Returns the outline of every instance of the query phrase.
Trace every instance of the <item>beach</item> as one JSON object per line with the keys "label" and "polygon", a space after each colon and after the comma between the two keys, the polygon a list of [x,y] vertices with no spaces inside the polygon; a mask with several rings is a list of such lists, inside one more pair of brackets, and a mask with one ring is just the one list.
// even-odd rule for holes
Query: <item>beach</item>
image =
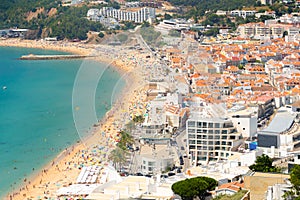
{"label": "beach", "polygon": [[95,55],[95,60],[106,63],[120,73],[127,83],[122,93],[117,101],[113,103],[111,110],[107,112],[105,117],[96,125],[92,127],[91,131],[89,136],[78,143],[66,149],[62,152],[53,160],[45,166],[39,171],[33,169],[32,176],[23,180],[23,184],[18,190],[12,191],[7,195],[7,199],[55,199],[57,190],[63,186],[67,186],[75,182],[83,166],[97,165],[104,166],[109,164],[108,155],[114,148],[118,139],[118,133],[120,129],[124,128],[125,124],[130,121],[133,114],[142,114],[146,106],[146,93],[145,89],[146,83],[142,74],[142,68],[144,64],[152,65],[153,60],[144,61],[146,55],[135,50],[129,51],[123,47],[116,47],[101,45],[92,45],[79,43],[65,42],[56,42],[37,41],[14,39],[8,39],[6,40],[0,40],[0,46],[8,46],[28,48],[37,48],[69,52],[74,54],[83,55]]}

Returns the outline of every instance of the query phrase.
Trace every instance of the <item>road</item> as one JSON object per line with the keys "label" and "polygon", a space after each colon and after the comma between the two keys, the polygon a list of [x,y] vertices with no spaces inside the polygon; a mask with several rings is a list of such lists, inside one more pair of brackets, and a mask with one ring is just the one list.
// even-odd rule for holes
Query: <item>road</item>
{"label": "road", "polygon": [[[183,167],[183,171],[190,167],[190,162],[188,158],[187,143],[185,142],[187,137],[186,136],[186,132],[185,128],[178,130],[176,133],[175,139],[176,143],[175,143],[178,155],[183,157],[184,164]],[[184,155],[187,155],[187,157],[184,157]]]}

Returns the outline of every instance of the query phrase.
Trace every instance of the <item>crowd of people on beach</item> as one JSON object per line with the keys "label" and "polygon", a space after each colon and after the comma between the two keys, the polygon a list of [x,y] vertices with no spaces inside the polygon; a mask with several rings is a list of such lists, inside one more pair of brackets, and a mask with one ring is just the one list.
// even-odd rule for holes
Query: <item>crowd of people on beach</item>
{"label": "crowd of people on beach", "polygon": [[[118,139],[118,132],[124,128],[126,124],[136,115],[142,115],[145,111],[147,103],[146,89],[147,83],[145,73],[146,66],[150,66],[156,61],[153,59],[144,59],[149,54],[146,52],[137,52],[121,46],[117,48],[99,45],[98,47],[85,45],[83,48],[79,44],[52,42],[51,44],[43,42],[27,42],[23,41],[22,47],[43,48],[59,50],[67,50],[83,54],[89,53],[97,55],[96,60],[106,61],[115,65],[114,67],[122,72],[127,84],[120,98],[115,102],[113,102],[112,109],[108,111],[105,118],[99,121],[99,124],[93,127],[91,137],[67,149],[62,153],[40,172],[34,177],[29,180],[24,180],[23,186],[19,189],[8,195],[9,199],[41,199],[45,198],[50,199],[56,199],[56,191],[61,187],[73,184],[83,167],[96,165],[101,166],[109,165],[110,163],[108,154],[114,149]],[[15,42],[3,41],[4,45],[11,46]],[[17,40],[15,44],[17,47]]]}

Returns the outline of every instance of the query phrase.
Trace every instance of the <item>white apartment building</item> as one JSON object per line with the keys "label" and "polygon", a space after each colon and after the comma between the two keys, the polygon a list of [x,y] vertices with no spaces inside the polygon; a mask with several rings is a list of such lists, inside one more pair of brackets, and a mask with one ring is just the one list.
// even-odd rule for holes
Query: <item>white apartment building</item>
{"label": "white apartment building", "polygon": [[151,19],[155,18],[155,8],[145,7],[142,8],[135,12],[125,11],[127,10],[121,10],[115,9],[111,7],[104,7],[99,10],[97,9],[90,9],[87,14],[87,17],[91,20],[93,20],[102,16],[105,17],[110,17],[118,20],[119,21],[132,21],[137,23],[141,23],[145,21],[149,21]]}
{"label": "white apartment building", "polygon": [[158,144],[157,144],[154,149],[152,146],[144,145],[142,146],[139,154],[136,154],[135,161],[135,166],[137,171],[142,173],[145,174],[149,174],[160,173],[167,170],[168,167],[172,167],[174,165],[176,160],[178,160],[178,156],[175,148],[168,145]]}
{"label": "white apartment building", "polygon": [[238,133],[230,119],[224,118],[219,118],[192,118],[187,121],[186,126],[188,137],[187,143],[189,154],[193,163],[206,163],[211,160],[215,160],[224,159],[232,155],[232,150],[238,147],[242,142],[242,134]]}
{"label": "white apartment building", "polygon": [[291,190],[292,189],[292,185],[289,181],[285,181],[288,183],[279,183],[272,186],[268,186],[268,189],[266,193],[266,200],[284,200],[283,196],[285,193],[286,192]]}
{"label": "white apartment building", "polygon": [[254,11],[248,10],[232,10],[234,11],[230,11],[230,15],[233,16],[237,16],[241,17],[246,18],[249,16],[251,16],[255,15],[256,11],[252,10]]}
{"label": "white apartment building", "polygon": [[299,24],[300,20],[300,16],[295,16],[291,14],[286,14],[282,16],[279,18],[279,19],[281,23],[292,24]]}
{"label": "white apartment building", "polygon": [[257,115],[254,114],[245,110],[237,112],[234,113],[231,113],[231,119],[238,132],[242,133],[243,137],[252,137],[256,134],[257,130]]}
{"label": "white apartment building", "polygon": [[272,5],[273,4],[273,0],[260,0],[262,5],[267,5],[268,4]]}
{"label": "white apartment building", "polygon": [[287,31],[293,35],[299,33],[299,27],[293,27],[280,24],[273,24],[255,23],[247,23],[249,24],[240,25],[237,30],[241,37],[246,38],[251,38],[258,39],[267,38],[265,37],[272,39],[284,37],[283,36],[284,31]]}

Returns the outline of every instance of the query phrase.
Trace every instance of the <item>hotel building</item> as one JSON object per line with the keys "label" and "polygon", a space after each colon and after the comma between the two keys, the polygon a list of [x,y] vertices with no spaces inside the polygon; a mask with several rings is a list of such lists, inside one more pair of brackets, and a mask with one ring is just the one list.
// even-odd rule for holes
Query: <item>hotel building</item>
{"label": "hotel building", "polygon": [[225,159],[231,155],[232,155],[232,150],[236,149],[242,142],[242,135],[239,133],[237,131],[230,120],[226,118],[216,117],[218,118],[191,118],[187,121],[186,126],[188,137],[187,144],[190,156],[193,163],[206,163],[209,161],[214,160]]}
{"label": "hotel building", "polygon": [[142,8],[135,12],[133,12],[122,10],[115,9],[111,7],[104,7],[99,10],[95,9],[90,9],[87,14],[87,17],[92,20],[96,21],[98,20],[94,20],[95,18],[103,16],[104,17],[108,17],[116,19],[119,21],[132,21],[137,23],[141,23],[145,21],[148,21],[155,18],[155,8],[145,7]]}

